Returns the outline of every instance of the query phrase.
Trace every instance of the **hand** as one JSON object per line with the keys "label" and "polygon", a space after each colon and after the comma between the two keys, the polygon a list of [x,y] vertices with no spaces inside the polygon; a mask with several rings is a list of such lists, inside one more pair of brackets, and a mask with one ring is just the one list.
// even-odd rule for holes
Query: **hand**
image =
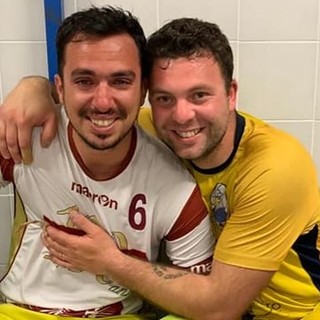
{"label": "hand", "polygon": [[53,227],[54,226],[47,225],[43,233],[43,242],[49,251],[52,261],[56,264],[69,269],[84,270],[97,275],[107,275],[107,264],[112,262],[114,257],[117,262],[117,257],[122,255],[122,254],[108,233],[100,227],[90,221],[83,215],[74,211],[70,214],[70,218],[73,224],[78,228],[86,232],[86,234],[82,236],[72,235]]}
{"label": "hand", "polygon": [[49,145],[54,137],[57,130],[57,116],[54,108],[55,104],[51,95],[51,86],[46,78],[39,77],[29,77],[21,80],[17,86],[11,91],[5,99],[3,104],[0,108],[0,154],[6,159],[12,158],[17,163],[23,162],[27,164],[32,163],[31,140],[32,130],[34,126],[42,126],[41,140],[41,144],[45,147]]}

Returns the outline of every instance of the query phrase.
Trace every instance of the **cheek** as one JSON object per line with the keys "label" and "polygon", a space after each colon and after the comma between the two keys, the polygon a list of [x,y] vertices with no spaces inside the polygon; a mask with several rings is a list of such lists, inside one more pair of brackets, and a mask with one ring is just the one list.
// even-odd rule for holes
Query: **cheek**
{"label": "cheek", "polygon": [[117,97],[115,97],[115,101],[119,103],[119,105],[125,106],[127,110],[130,110],[130,112],[135,112],[140,106],[141,96],[140,91],[136,90],[131,91],[130,89],[129,91],[127,91],[119,93]]}
{"label": "cheek", "polygon": [[168,112],[161,108],[155,108],[157,107],[153,108],[152,109],[152,114],[154,123],[157,128],[161,127],[165,124],[166,124],[168,116]]}

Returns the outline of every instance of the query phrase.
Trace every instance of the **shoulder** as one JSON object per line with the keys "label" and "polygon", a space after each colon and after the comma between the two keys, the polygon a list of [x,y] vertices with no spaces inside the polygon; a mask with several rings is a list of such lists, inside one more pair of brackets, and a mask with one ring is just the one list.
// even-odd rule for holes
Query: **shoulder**
{"label": "shoulder", "polygon": [[[250,170],[257,169],[265,171],[267,170],[276,174],[281,173],[282,178],[287,174],[306,174],[306,173],[315,174],[315,166],[310,154],[304,147],[295,137],[260,120],[251,116],[245,114],[245,130],[239,146],[239,155],[244,165],[250,167]],[[300,172],[297,172],[298,167]]]}
{"label": "shoulder", "polygon": [[255,118],[246,116],[246,125],[244,135],[239,147],[239,157],[237,160],[237,193],[240,203],[246,202],[251,203],[254,196],[257,202],[266,204],[269,203],[268,207],[277,207],[276,212],[280,211],[287,212],[299,207],[299,211],[308,211],[311,216],[319,204],[319,197],[316,168],[311,156],[301,143],[295,138],[289,134],[283,131],[273,127]]}

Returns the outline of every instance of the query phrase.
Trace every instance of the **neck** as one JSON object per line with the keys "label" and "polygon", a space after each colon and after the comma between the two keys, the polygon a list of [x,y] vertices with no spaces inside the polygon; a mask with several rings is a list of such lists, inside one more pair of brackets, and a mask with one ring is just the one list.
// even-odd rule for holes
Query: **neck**
{"label": "neck", "polygon": [[80,164],[83,168],[93,179],[100,180],[106,180],[111,178],[117,175],[126,164],[126,160],[128,157],[131,145],[133,133],[132,129],[115,147],[104,150],[98,150],[94,149],[86,144],[77,134],[73,129],[72,131],[72,136],[76,150],[76,151],[80,157]]}

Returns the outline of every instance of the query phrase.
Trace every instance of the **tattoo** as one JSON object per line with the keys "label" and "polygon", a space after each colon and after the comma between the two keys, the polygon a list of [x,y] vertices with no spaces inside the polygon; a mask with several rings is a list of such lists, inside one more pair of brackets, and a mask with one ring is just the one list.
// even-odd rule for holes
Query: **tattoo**
{"label": "tattoo", "polygon": [[160,277],[165,279],[166,280],[170,280],[182,277],[188,274],[190,273],[187,271],[175,269],[174,270],[170,268],[170,269],[164,266],[154,265],[153,264],[153,269],[156,274]]}

